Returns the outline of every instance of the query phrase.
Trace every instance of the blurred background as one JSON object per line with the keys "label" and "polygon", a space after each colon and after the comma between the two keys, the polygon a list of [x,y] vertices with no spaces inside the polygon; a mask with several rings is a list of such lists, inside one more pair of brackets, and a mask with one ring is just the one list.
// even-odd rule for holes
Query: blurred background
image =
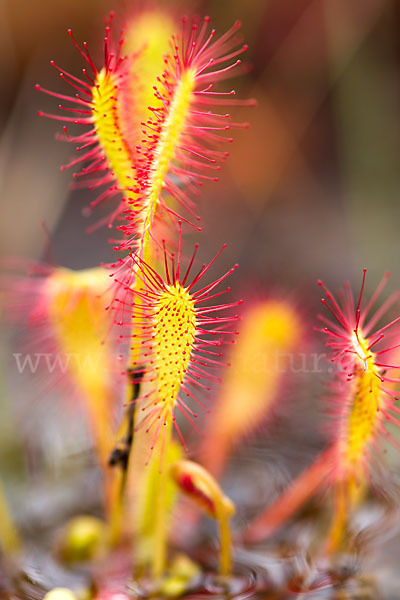
{"label": "blurred background", "polygon": [[[400,3],[394,0],[211,0],[194,2],[168,2],[178,15],[188,13],[209,14],[218,32],[223,33],[236,18],[243,22],[243,33],[248,46],[249,72],[233,83],[240,97],[255,97],[259,105],[253,109],[235,109],[235,118],[250,121],[250,130],[237,132],[219,183],[207,185],[199,208],[203,223],[201,254],[206,259],[224,243],[229,245],[221,260],[221,269],[238,261],[241,267],[233,283],[235,293],[243,296],[276,290],[297,302],[310,330],[319,307],[320,293],[315,281],[321,277],[334,290],[348,277],[358,290],[363,266],[368,268],[367,289],[374,289],[386,269],[392,271],[391,291],[399,287],[400,223]],[[0,257],[42,258],[45,247],[49,249],[54,263],[73,268],[91,267],[114,259],[107,228],[86,236],[85,228],[98,218],[83,218],[82,211],[96,195],[88,191],[69,191],[73,171],[60,171],[72,153],[72,146],[53,140],[61,125],[37,116],[37,111],[57,112],[57,100],[35,91],[34,83],[65,94],[66,87],[49,64],[50,58],[74,74],[82,68],[81,59],[65,30],[70,27],[79,41],[87,40],[93,56],[102,61],[103,17],[113,8],[122,20],[137,7],[150,4],[143,2],[96,0],[0,0],[0,63],[1,77],[0,116]],[[9,455],[16,437],[7,408],[14,400],[15,389],[7,382],[0,433],[4,468],[10,469]],[[43,233],[43,222],[51,237]]]}

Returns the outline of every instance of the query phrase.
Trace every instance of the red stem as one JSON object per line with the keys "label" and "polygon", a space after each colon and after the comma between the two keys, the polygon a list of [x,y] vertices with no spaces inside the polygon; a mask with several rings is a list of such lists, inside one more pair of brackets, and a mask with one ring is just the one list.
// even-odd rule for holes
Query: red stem
{"label": "red stem", "polygon": [[331,470],[332,454],[334,449],[331,445],[328,449],[319,454],[315,461],[293,481],[287,489],[262,513],[251,523],[247,527],[242,534],[244,543],[256,543],[264,540],[287,522],[304,503],[319,489]]}

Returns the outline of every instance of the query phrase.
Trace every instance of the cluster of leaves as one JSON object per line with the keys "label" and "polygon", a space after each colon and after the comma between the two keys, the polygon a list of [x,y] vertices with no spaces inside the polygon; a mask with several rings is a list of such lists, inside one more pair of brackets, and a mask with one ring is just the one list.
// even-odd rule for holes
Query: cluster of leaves
{"label": "cluster of leaves", "polygon": [[[185,474],[174,479],[185,493],[204,500],[199,504],[221,522],[222,551],[220,569],[226,575],[230,569],[230,538],[226,519],[234,510],[212,478],[191,462],[183,462],[178,468],[176,444],[187,447],[175,415],[178,410],[196,427],[191,400],[202,405],[195,389],[208,390],[219,378],[209,371],[219,366],[222,348],[237,331],[234,326],[239,317],[230,311],[242,302],[209,303],[230,290],[219,287],[238,265],[211,282],[204,281],[220,253],[193,274],[198,244],[189,260],[185,258],[182,222],[201,231],[190,219],[200,220],[194,209],[204,181],[219,181],[215,175],[228,155],[222,146],[233,141],[227,134],[229,130],[248,126],[232,120],[225,107],[235,105],[252,105],[253,101],[236,101],[234,91],[215,90],[215,84],[227,78],[242,63],[238,57],[248,48],[242,43],[239,21],[220,37],[209,26],[210,18],[184,18],[176,36],[176,24],[170,15],[155,11],[138,14],[126,26],[120,39],[114,39],[113,14],[106,28],[104,43],[104,65],[97,68],[85,42],[81,48],[69,30],[70,36],[86,64],[81,79],[52,63],[74,91],[73,96],[36,88],[63,101],[59,106],[64,115],[40,114],[64,122],[64,133],[60,138],[75,144],[79,155],[66,166],[82,165],[75,175],[76,185],[100,191],[92,206],[111,200],[115,205],[106,222],[123,236],[112,241],[119,258],[109,268],[110,283],[102,295],[104,312],[120,332],[117,339],[129,347],[126,359],[125,394],[127,408],[117,446],[110,445],[110,418],[103,413],[99,420],[97,399],[100,390],[91,390],[90,411],[95,428],[107,433],[97,443],[104,467],[108,450],[111,465],[121,467],[122,479],[106,482],[105,492],[114,543],[120,538],[123,509],[121,498],[127,493],[134,496],[137,563],[152,565],[154,577],[162,577],[166,568],[166,531],[170,501],[169,484],[173,471]],[[64,321],[62,314],[69,311],[58,297],[71,287],[66,275],[58,295],[48,298],[48,307]],[[62,349],[67,350],[72,326],[66,322],[58,338]],[[72,136],[69,131],[70,126],[86,126],[86,131]],[[83,339],[75,325],[76,339]]]}

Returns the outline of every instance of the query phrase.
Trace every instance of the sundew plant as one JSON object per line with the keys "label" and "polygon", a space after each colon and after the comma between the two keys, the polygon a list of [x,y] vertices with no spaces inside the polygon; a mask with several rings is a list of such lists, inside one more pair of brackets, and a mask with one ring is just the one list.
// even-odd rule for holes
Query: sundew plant
{"label": "sundew plant", "polygon": [[[61,511],[53,507],[53,491],[45,490],[40,520],[21,518],[6,484],[0,483],[0,590],[6,598],[60,600],[125,600],[148,597],[229,598],[378,598],[363,561],[383,530],[387,534],[398,513],[398,484],[390,466],[396,463],[399,445],[400,295],[396,291],[384,299],[388,272],[371,295],[365,268],[357,294],[348,281],[336,294],[330,291],[329,275],[312,287],[306,275],[300,291],[283,284],[285,266],[275,238],[265,242],[274,256],[277,284],[266,289],[263,281],[253,281],[237,262],[260,258],[252,250],[252,234],[231,264],[226,222],[239,222],[232,238],[241,230],[240,215],[221,198],[225,222],[211,222],[220,175],[238,181],[249,166],[243,139],[261,137],[263,152],[282,151],[282,139],[268,140],[251,123],[261,109],[270,116],[274,112],[262,96],[259,105],[250,92],[236,93],[242,75],[265,68],[246,59],[249,50],[237,19],[220,32],[209,16],[187,15],[153,4],[108,14],[104,29],[90,45],[69,29],[70,47],[82,64],[79,69],[50,60],[55,85],[36,83],[37,97],[54,108],[39,111],[36,121],[54,125],[57,141],[71,148],[71,158],[61,169],[86,199],[85,215],[92,217],[87,236],[106,230],[112,260],[77,271],[52,262],[50,251],[42,262],[7,258],[1,281],[1,304],[5,321],[11,321],[21,334],[10,342],[19,373],[30,367],[32,395],[15,386],[16,421],[28,477],[34,478],[43,459],[33,440],[61,475],[83,454],[80,479],[68,484]],[[303,234],[300,216],[293,226],[290,244]],[[322,290],[322,309],[313,314],[311,297],[317,297]],[[217,230],[217,250],[209,250],[211,237]],[[237,147],[235,164],[229,169],[231,148]],[[252,206],[256,222],[262,215]]]}

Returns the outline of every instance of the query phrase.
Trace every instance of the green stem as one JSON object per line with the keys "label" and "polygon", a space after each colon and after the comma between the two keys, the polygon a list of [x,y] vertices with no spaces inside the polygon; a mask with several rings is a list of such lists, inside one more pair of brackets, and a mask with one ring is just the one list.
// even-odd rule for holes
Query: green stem
{"label": "green stem", "polygon": [[168,451],[172,436],[172,415],[167,415],[164,436],[160,436],[158,444],[158,449],[160,464],[160,470],[158,482],[158,488],[155,518],[154,554],[152,564],[152,574],[155,579],[159,578],[164,574],[166,566],[167,544],[167,524],[166,487],[169,476],[168,470],[164,462],[164,457],[168,455]]}
{"label": "green stem", "polygon": [[[136,383],[127,389],[128,397],[127,402],[128,408],[124,416],[124,423],[123,428],[125,432],[123,439],[114,448],[108,460],[108,466],[118,468],[114,474],[111,491],[111,507],[109,520],[110,528],[110,542],[112,546],[117,545],[121,537],[127,479],[129,463],[134,434],[134,412],[135,404],[140,392],[140,383]],[[131,378],[135,376],[135,370],[128,373]]]}
{"label": "green stem", "polygon": [[0,545],[5,553],[16,553],[20,548],[20,540],[11,514],[3,487],[0,481]]}
{"label": "green stem", "polygon": [[220,551],[219,574],[222,576],[227,576],[230,574],[232,565],[232,543],[230,523],[230,516],[224,507],[218,507],[217,517],[219,525],[220,537]]}
{"label": "green stem", "polygon": [[111,508],[109,518],[109,542],[112,547],[118,546],[121,538],[124,507],[125,489],[126,475],[124,471],[119,470],[115,474],[112,482],[111,499]]}

